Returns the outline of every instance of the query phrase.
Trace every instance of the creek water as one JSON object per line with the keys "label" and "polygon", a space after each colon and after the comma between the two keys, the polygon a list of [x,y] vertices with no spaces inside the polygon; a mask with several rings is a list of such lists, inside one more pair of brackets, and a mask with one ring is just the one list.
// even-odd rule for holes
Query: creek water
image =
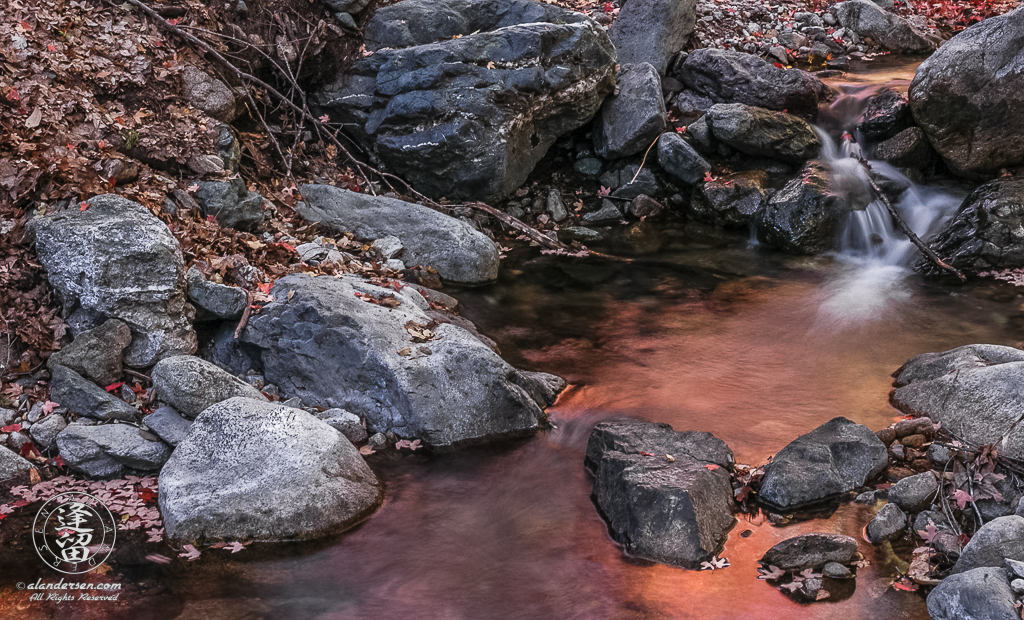
{"label": "creek water", "polygon": [[[533,250],[517,250],[504,262],[500,282],[485,288],[455,291],[466,315],[499,344],[505,357],[516,366],[560,374],[572,384],[549,411],[554,427],[528,440],[437,456],[384,456],[373,465],[388,487],[385,505],[359,528],[326,541],[293,545],[254,545],[239,555],[206,553],[200,561],[122,568],[124,580],[143,584],[122,612],[135,618],[166,618],[669,619],[832,619],[838,614],[865,620],[928,618],[922,595],[888,589],[896,564],[887,548],[860,544],[870,563],[842,596],[812,604],[799,604],[757,578],[757,559],[776,542],[807,531],[839,532],[859,538],[875,508],[849,504],[828,517],[781,526],[741,517],[720,554],[732,563],[724,570],[694,572],[629,558],[612,541],[590,498],[591,485],[582,463],[589,430],[598,421],[623,415],[672,424],[678,430],[708,430],[729,443],[740,463],[759,464],[796,437],[839,415],[877,429],[889,425],[898,414],[888,403],[892,372],[911,356],[971,343],[1018,344],[1024,319],[1020,296],[1008,285],[981,281],[958,286],[925,281],[908,268],[914,256],[873,205],[851,218],[844,251],[836,256],[793,258],[750,244],[747,239],[688,224],[634,224],[617,232],[604,251],[630,257],[629,262],[544,256]],[[937,225],[959,201],[958,188],[914,187],[898,206],[919,233]],[[907,81],[915,65],[888,61],[861,68],[855,81],[837,84],[856,97],[864,86]],[[28,549],[23,563],[4,568],[26,578],[47,577]],[[56,607],[18,607],[17,617],[68,617]],[[842,155],[842,144],[826,152],[834,161]]]}

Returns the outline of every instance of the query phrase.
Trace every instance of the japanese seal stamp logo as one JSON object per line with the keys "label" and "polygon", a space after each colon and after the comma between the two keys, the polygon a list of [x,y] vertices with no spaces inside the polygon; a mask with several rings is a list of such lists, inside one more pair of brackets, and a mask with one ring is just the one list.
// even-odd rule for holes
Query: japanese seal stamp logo
{"label": "japanese seal stamp logo", "polygon": [[57,571],[67,574],[83,574],[98,568],[111,555],[116,535],[116,523],[111,512],[100,500],[88,494],[79,492],[67,492],[56,495],[45,502],[35,517],[32,532],[33,544],[43,561]]}

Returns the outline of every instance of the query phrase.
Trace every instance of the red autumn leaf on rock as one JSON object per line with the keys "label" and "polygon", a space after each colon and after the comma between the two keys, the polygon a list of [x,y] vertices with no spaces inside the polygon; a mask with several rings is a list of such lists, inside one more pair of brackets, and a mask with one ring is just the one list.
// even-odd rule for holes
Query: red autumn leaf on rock
{"label": "red autumn leaf on rock", "polygon": [[782,69],[785,68],[783,67],[785,66],[778,62],[776,62],[774,63],[775,67]]}
{"label": "red autumn leaf on rock", "polygon": [[262,283],[257,285],[258,289],[265,294],[269,295],[271,291],[272,287],[272,283]]}
{"label": "red autumn leaf on rock", "polygon": [[59,455],[52,459],[52,463],[56,466],[62,468],[66,467],[65,463],[60,455]]}
{"label": "red autumn leaf on rock", "polygon": [[292,252],[296,252],[296,248],[292,245],[285,242],[278,242],[277,245],[287,250]]}
{"label": "red autumn leaf on rock", "polygon": [[917,591],[919,586],[917,584],[910,581],[905,578],[900,579],[900,580],[893,583],[893,589],[896,590],[911,592]]}
{"label": "red autumn leaf on rock", "polygon": [[0,428],[0,432],[9,433],[18,432],[22,430],[22,426],[16,423],[11,425]]}
{"label": "red autumn leaf on rock", "polygon": [[643,456],[655,456],[655,454],[644,451],[642,451],[641,454]]}
{"label": "red autumn leaf on rock", "polygon": [[711,182],[715,181],[715,179],[711,174],[710,172],[706,172],[703,180],[706,182]]}
{"label": "red autumn leaf on rock", "polygon": [[104,387],[105,391],[110,392],[112,392],[126,384],[123,382],[117,382]]}
{"label": "red autumn leaf on rock", "polygon": [[26,442],[21,445],[19,453],[22,457],[38,461],[45,461],[41,454],[32,442]]}
{"label": "red autumn leaf on rock", "polygon": [[714,464],[706,464],[703,467],[711,472],[720,468],[718,465]]}
{"label": "red autumn leaf on rock", "polygon": [[613,5],[610,3],[605,3],[603,6],[603,11],[606,13],[612,13],[614,9]]}
{"label": "red autumn leaf on rock", "polygon": [[84,212],[88,207],[89,206],[87,202],[84,201],[80,203],[80,212]]}
{"label": "red autumn leaf on rock", "polygon": [[54,411],[54,410],[59,404],[55,402],[51,401],[45,401],[42,407],[43,414],[48,415]]}

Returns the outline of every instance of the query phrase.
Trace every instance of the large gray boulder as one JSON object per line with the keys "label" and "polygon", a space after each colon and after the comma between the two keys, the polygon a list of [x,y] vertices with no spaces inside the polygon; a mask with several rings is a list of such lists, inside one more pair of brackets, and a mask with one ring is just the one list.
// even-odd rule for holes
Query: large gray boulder
{"label": "large gray boulder", "polygon": [[711,107],[706,116],[708,126],[715,139],[730,146],[743,153],[759,157],[766,157],[799,164],[817,156],[821,150],[821,142],[809,123],[794,115],[738,103],[728,104],[717,104]]}
{"label": "large gray boulder", "polygon": [[658,73],[664,75],[671,57],[687,44],[696,23],[696,0],[630,0],[622,8],[611,28],[610,36],[618,52],[620,63],[650,63]]}
{"label": "large gray boulder", "polygon": [[467,223],[426,207],[392,198],[370,196],[327,185],[306,185],[299,187],[304,201],[296,205],[297,211],[306,219],[350,231],[358,238],[370,240],[391,236],[399,238],[404,249],[398,257],[408,266],[433,267],[444,280],[459,283],[482,283],[496,280],[498,271],[499,256],[496,244]]}
{"label": "large gray boulder", "polygon": [[670,425],[633,420],[601,422],[592,432],[587,445],[586,464],[594,473],[593,499],[608,523],[611,534],[631,554],[648,559],[694,569],[716,554],[735,520],[732,515],[732,492],[729,473],[734,464],[732,452],[724,442],[710,434],[695,431],[675,432]]}
{"label": "large gray boulder", "polygon": [[885,49],[895,52],[918,53],[928,52],[936,49],[941,39],[935,32],[885,10],[870,0],[846,0],[833,6],[833,11],[842,27],[862,38],[870,38]]}
{"label": "large gray boulder", "polygon": [[56,352],[46,362],[51,369],[56,365],[61,365],[73,370],[83,377],[104,386],[120,381],[123,372],[122,361],[123,351],[131,343],[131,332],[127,325],[116,319],[110,319],[96,327],[80,333],[71,344]]}
{"label": "large gray boulder", "polygon": [[961,573],[983,567],[1004,567],[1007,560],[1024,561],[1024,517],[1013,515],[994,519],[984,524],[974,535],[963,549],[953,569],[952,573]]}
{"label": "large gray boulder", "polygon": [[137,409],[107,392],[102,388],[80,376],[75,371],[58,364],[50,368],[51,375],[50,398],[71,412],[99,420],[132,420],[139,414]]}
{"label": "large gray boulder", "polygon": [[834,96],[832,89],[810,73],[796,69],[781,69],[756,56],[735,51],[705,48],[692,51],[676,72],[675,77],[695,93],[708,97],[715,103],[738,103],[802,115],[815,115],[820,103],[830,101]]}
{"label": "large gray boulder", "polygon": [[860,487],[883,471],[888,462],[886,445],[868,428],[842,417],[838,417],[798,438],[782,449],[766,467],[759,494],[761,500],[771,506],[787,510],[831,498]]}
{"label": "large gray boulder", "polygon": [[927,606],[929,615],[932,620],[1015,620],[1019,618],[1015,605],[1015,596],[1010,586],[1006,571],[1000,568],[980,568],[963,573],[952,575],[944,579],[927,597]]}
{"label": "large gray boulder", "polygon": [[1024,133],[1024,34],[1024,7],[1010,13],[986,19],[959,33],[921,64],[910,87],[909,96],[914,118],[952,171],[969,177],[993,177],[1003,168],[1020,166],[1024,161],[1024,142],[1018,137]]}
{"label": "large gray boulder", "polygon": [[846,535],[826,533],[808,533],[784,540],[771,548],[759,561],[766,566],[775,566],[783,570],[810,568],[818,568],[830,562],[849,564],[857,558],[858,543],[856,539]]}
{"label": "large gray boulder", "polygon": [[618,93],[605,99],[600,112],[600,120],[594,132],[595,151],[604,159],[616,159],[645,151],[667,129],[667,113],[658,72],[651,64],[644,62],[630,65],[622,65],[618,75]]}
{"label": "large gray boulder", "polygon": [[[515,370],[471,333],[450,323],[434,323],[434,319],[405,297],[351,275],[342,278],[293,275],[278,280],[272,293],[276,299],[250,320],[240,339],[260,350],[265,377],[285,393],[309,405],[343,409],[365,418],[371,431],[392,431],[405,438],[418,438],[433,446],[446,446],[467,441],[533,433],[545,415],[527,387],[537,381]],[[393,295],[399,303],[394,309],[363,300],[378,299]]]}
{"label": "large gray boulder", "polygon": [[198,417],[161,472],[159,479],[159,503],[166,532],[171,539],[182,542],[240,539],[276,540],[310,538],[340,531],[357,523],[375,510],[383,497],[381,486],[354,446],[339,432],[305,411],[245,398],[232,398],[207,409]]}
{"label": "large gray boulder", "polygon": [[89,200],[84,211],[75,205],[66,210],[32,220],[28,225],[35,235],[37,251],[51,285],[56,291],[68,323],[75,334],[97,327],[110,318],[117,318],[129,326],[133,338],[124,353],[124,363],[132,367],[144,367],[170,355],[194,353],[196,346],[196,337],[190,322],[195,310],[186,301],[184,281],[185,270],[180,246],[165,224],[139,204],[115,195],[105,194]]}
{"label": "large gray boulder", "polygon": [[832,188],[832,175],[829,168],[817,161],[812,161],[802,170],[799,176],[788,183],[768,200],[763,215],[758,221],[758,237],[778,249],[795,254],[818,254],[838,249],[841,234],[851,210],[849,202]]}
{"label": "large gray boulder", "polygon": [[244,397],[257,400],[267,400],[260,391],[251,385],[210,362],[195,356],[175,356],[160,361],[152,370],[153,386],[160,401],[170,405],[185,418],[193,419],[210,406],[233,397]]}
{"label": "large gray boulder", "polygon": [[891,397],[894,406],[912,415],[926,416],[955,432],[959,438],[973,445],[997,444],[1000,455],[1012,458],[1024,458],[1024,428],[1019,424],[1024,406],[1024,352],[1013,348],[988,345],[970,345],[944,352],[920,355],[906,362],[896,373],[896,388]]}
{"label": "large gray boulder", "polygon": [[616,51],[603,28],[584,15],[551,5],[525,0],[406,0],[377,10],[365,27],[366,49],[374,53],[340,70],[337,78],[313,96],[313,103],[337,120],[352,124],[354,135],[420,191],[435,198],[499,200],[519,187],[557,138],[588,123],[614,88]]}
{"label": "large gray boulder", "polygon": [[95,478],[111,478],[122,477],[131,471],[144,472],[158,471],[171,455],[172,448],[161,441],[152,441],[143,437],[137,427],[126,424],[87,425],[72,423],[57,435],[56,442],[61,457],[71,469]]}
{"label": "large gray boulder", "polygon": [[[929,246],[942,258],[959,269],[971,274],[1024,267],[1024,239],[1020,232],[1024,223],[1024,178],[1012,178],[992,181],[975,189],[963,202],[951,219],[937,235],[929,241]],[[930,261],[920,260],[916,266],[919,270],[934,275],[940,271]]]}

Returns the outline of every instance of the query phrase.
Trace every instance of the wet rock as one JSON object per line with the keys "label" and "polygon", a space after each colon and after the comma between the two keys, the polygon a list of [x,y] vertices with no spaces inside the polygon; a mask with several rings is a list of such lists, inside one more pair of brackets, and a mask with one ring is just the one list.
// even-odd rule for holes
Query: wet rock
{"label": "wet rock", "polygon": [[111,478],[122,477],[130,471],[146,472],[159,470],[171,455],[172,448],[161,441],[150,441],[141,436],[138,427],[125,424],[82,425],[74,422],[58,434],[56,441],[61,457],[70,468],[86,475],[98,478]]}
{"label": "wet rock", "polygon": [[660,186],[656,176],[649,166],[641,167],[636,163],[630,163],[618,162],[600,176],[600,181],[602,185],[612,190],[611,196],[616,198],[629,199],[642,195],[654,196],[660,192]]}
{"label": "wet rock", "polygon": [[[432,324],[431,317],[400,296],[400,307],[392,309],[360,300],[354,292],[380,297],[391,292],[357,278],[290,276],[277,281],[273,294],[277,299],[250,320],[241,340],[261,350],[266,379],[278,385],[286,394],[299,397],[309,405],[344,409],[365,418],[373,431],[392,431],[404,438],[418,438],[437,447],[464,441],[533,433],[544,414],[528,392],[516,384],[518,372],[468,331],[449,323]],[[429,355],[401,355],[402,350],[418,348],[411,330],[427,329],[434,338],[425,344],[433,352]]]}
{"label": "wet rock", "polygon": [[798,438],[781,450],[767,467],[759,493],[762,501],[783,509],[789,509],[829,498],[858,488],[883,471],[888,462],[886,446],[866,427],[842,417],[838,417]]}
{"label": "wet rock", "polygon": [[871,99],[857,127],[868,140],[883,140],[894,136],[912,126],[913,121],[909,104],[903,96],[892,88],[883,88]]}
{"label": "wet rock", "polygon": [[[733,455],[725,443],[708,433],[673,431],[670,425],[631,420],[599,423],[594,429],[588,442],[586,462],[595,475],[593,498],[608,523],[611,534],[632,555],[694,569],[715,554],[734,522],[731,510],[732,495],[728,471],[733,465]],[[655,456],[643,456],[644,451]]]}
{"label": "wet rock", "polygon": [[655,217],[665,209],[663,205],[649,196],[641,195],[633,199],[629,205],[628,210],[631,215],[637,218]]}
{"label": "wet rock", "polygon": [[896,52],[929,52],[935,49],[941,40],[935,32],[919,26],[893,13],[887,12],[869,0],[847,0],[836,5],[833,10],[840,24],[849,31],[856,33],[860,38],[871,38],[884,48]]}
{"label": "wet rock", "polygon": [[585,176],[595,177],[601,172],[603,164],[602,164],[601,160],[591,157],[586,157],[576,161],[573,166],[574,170]]}
{"label": "wet rock", "polygon": [[32,463],[7,448],[0,446],[0,481],[8,482],[21,476],[26,476],[34,467]]}
{"label": "wet rock", "polygon": [[954,573],[961,573],[982,567],[1004,567],[1007,560],[1024,561],[1024,517],[1012,515],[995,519],[984,524],[974,535],[964,548],[952,571]]}
{"label": "wet rock", "polygon": [[258,230],[264,219],[264,199],[260,194],[248,190],[243,179],[238,178],[227,182],[200,182],[194,195],[206,216],[213,215],[221,227],[249,231]]}
{"label": "wet rock", "polygon": [[943,580],[927,597],[928,612],[932,620],[1015,620],[1018,616],[1015,606],[1015,598],[1004,570],[995,568],[980,568],[965,573],[953,575]]}
{"label": "wet rock", "polygon": [[601,206],[598,210],[586,213],[582,217],[583,222],[589,224],[594,224],[617,221],[622,219],[622,213],[613,201],[606,199],[602,199]]}
{"label": "wet rock", "polygon": [[546,205],[546,212],[549,213],[553,221],[560,222],[564,220],[568,217],[568,213],[565,207],[560,191],[553,187],[548,194]]}
{"label": "wet rock", "polygon": [[176,356],[162,360],[152,369],[153,386],[160,401],[170,405],[185,418],[193,419],[209,406],[233,397],[244,397],[257,400],[266,400],[259,390],[242,380],[207,361],[195,356]]}
{"label": "wet rock", "polygon": [[220,319],[238,319],[244,311],[248,303],[247,293],[243,289],[208,281],[197,268],[191,267],[186,274],[187,288],[190,301],[199,309],[206,312],[209,317]]}
{"label": "wet rock", "polygon": [[895,429],[891,427],[887,427],[889,428],[881,429],[876,432],[876,436],[888,446],[894,442],[896,438]]}
{"label": "wet rock", "polygon": [[366,48],[375,54],[360,60],[314,96],[314,104],[356,128],[357,137],[420,191],[433,197],[480,199],[493,203],[507,197],[521,184],[559,136],[588,124],[614,87],[615,49],[603,28],[585,15],[538,2],[516,0],[406,0],[377,10],[365,27]]}
{"label": "wet rock", "polygon": [[28,224],[36,238],[36,247],[50,284],[56,291],[68,323],[76,334],[98,326],[111,317],[126,323],[132,332],[132,340],[124,354],[124,363],[131,367],[145,367],[166,356],[195,352],[196,338],[190,323],[194,309],[186,302],[183,257],[178,243],[165,224],[140,204],[107,193],[88,200],[85,211],[75,208],[34,219]]}
{"label": "wet rock", "polygon": [[168,537],[177,541],[244,539],[280,540],[318,537],[350,527],[373,512],[380,503],[383,489],[352,443],[339,432],[304,411],[240,397],[227,400],[205,410],[194,423],[186,439],[177,446],[159,477],[159,503]]}
{"label": "wet rock", "polygon": [[316,414],[317,417],[340,432],[353,443],[362,443],[368,439],[368,434],[359,417],[352,413],[342,409],[332,408]]}
{"label": "wet rock", "polygon": [[666,132],[658,139],[657,152],[658,164],[670,175],[684,184],[691,185],[699,183],[711,169],[710,165],[689,143],[676,133],[672,132]]}
{"label": "wet rock", "polygon": [[892,486],[888,494],[889,501],[895,504],[904,511],[914,513],[928,508],[937,495],[938,485],[935,475],[930,472],[926,472],[900,480]]}
{"label": "wet rock", "polygon": [[218,79],[211,76],[195,66],[186,66],[182,75],[184,93],[191,105],[201,110],[210,116],[224,122],[229,123],[237,117],[239,112],[234,95],[229,87]]}
{"label": "wet rock", "polygon": [[161,406],[143,419],[144,423],[161,439],[172,446],[176,446],[185,439],[192,425],[192,421],[184,419],[173,407]]}
{"label": "wet rock", "polygon": [[499,260],[497,247],[489,238],[462,221],[423,206],[391,198],[369,196],[326,185],[302,185],[300,189],[305,203],[296,210],[309,221],[322,222],[352,233],[360,239],[375,239],[391,235],[399,239],[404,247],[403,262],[410,266],[433,267],[443,279],[459,283],[481,283],[496,280]]}
{"label": "wet rock", "polygon": [[897,539],[906,531],[908,524],[907,516],[895,503],[886,503],[878,512],[868,525],[866,531],[867,539],[876,544]]}
{"label": "wet rock", "polygon": [[[967,197],[944,228],[929,242],[929,246],[954,267],[973,274],[990,270],[1010,269],[1024,267],[1024,241],[1019,232],[1024,222],[1024,178],[998,179],[979,187]],[[938,268],[921,259],[916,265],[917,270],[934,275]]]}
{"label": "wet rock", "polygon": [[829,563],[847,564],[856,560],[858,545],[857,540],[849,536],[826,533],[808,533],[785,540],[772,547],[759,561],[766,566],[775,566],[783,570],[810,568],[817,568]]}
{"label": "wet rock", "polygon": [[518,385],[527,391],[538,405],[543,408],[555,403],[558,396],[568,385],[564,379],[558,376],[549,373],[520,370],[516,381]]}
{"label": "wet rock", "polygon": [[650,63],[659,74],[664,74],[672,56],[687,44],[696,22],[696,0],[636,0],[623,6],[611,29],[610,35],[617,51],[619,63]]}
{"label": "wet rock", "polygon": [[729,50],[699,49],[690,53],[674,77],[678,79],[695,93],[709,97],[714,103],[736,103],[799,114],[816,114],[819,104],[831,100],[834,96],[832,89],[808,72],[795,69],[779,69],[772,64],[754,55]]}
{"label": "wet rock", "polygon": [[67,425],[65,419],[57,413],[53,413],[32,424],[29,433],[37,447],[43,451],[49,450],[55,446],[55,441],[57,436]]}
{"label": "wet rock", "polygon": [[83,377],[104,386],[117,382],[122,376],[122,359],[123,351],[131,343],[131,332],[127,325],[116,319],[109,319],[97,327],[80,333],[71,344],[56,352],[48,360],[48,366],[60,365],[70,368]]}
{"label": "wet rock", "polygon": [[597,154],[606,159],[617,159],[645,151],[667,128],[666,108],[661,91],[660,78],[655,68],[646,63],[622,65],[618,75],[618,93],[607,98],[601,107],[600,120],[594,132],[594,147]]}
{"label": "wet rock", "polygon": [[710,109],[706,116],[709,127],[715,138],[743,153],[750,155],[774,158],[793,163],[801,163],[818,155],[821,149],[821,143],[817,135],[807,122],[793,115],[737,103],[733,104],[717,104]]}
{"label": "wet rock", "polygon": [[892,427],[896,437],[902,441],[912,435],[926,435],[931,436],[934,432],[934,424],[929,418],[914,418],[899,421]]}
{"label": "wet rock", "polygon": [[100,420],[132,420],[137,416],[138,410],[107,392],[102,388],[80,376],[75,371],[60,365],[54,365],[51,369],[51,399],[74,413]]}
{"label": "wet rock", "polygon": [[916,415],[924,415],[948,428],[955,429],[960,438],[974,445],[998,444],[999,454],[1012,458],[1024,458],[1024,430],[1019,427],[1020,412],[1024,405],[1024,394],[1020,393],[1019,386],[1024,380],[1024,351],[992,345],[968,345],[950,351],[924,354],[911,359],[895,373],[897,389],[892,393],[892,403],[901,410]]}
{"label": "wet rock", "polygon": [[822,573],[825,578],[834,579],[850,579],[856,576],[845,566],[836,562],[827,562],[822,569]]}
{"label": "wet rock", "polygon": [[1024,131],[1024,99],[1020,95],[1024,87],[1024,9],[1019,8],[1009,13],[982,21],[957,34],[919,67],[909,91],[914,118],[952,172],[966,176],[983,178],[997,175],[1002,168],[1024,164],[1024,142],[1018,138]]}
{"label": "wet rock", "polygon": [[896,167],[905,168],[923,169],[929,166],[934,159],[934,151],[928,142],[922,130],[917,127],[911,127],[877,145],[875,152],[876,158],[883,160]]}
{"label": "wet rock", "polygon": [[748,228],[757,218],[764,208],[770,193],[764,186],[767,181],[767,176],[764,172],[752,171],[724,175],[696,185],[691,194],[689,210],[694,219],[715,225],[730,228]]}
{"label": "wet rock", "polygon": [[851,208],[848,202],[831,188],[831,171],[819,162],[811,162],[803,169],[798,177],[788,183],[768,200],[763,217],[758,222],[758,235],[762,240],[783,251],[800,254],[818,254],[838,249],[839,238]]}

